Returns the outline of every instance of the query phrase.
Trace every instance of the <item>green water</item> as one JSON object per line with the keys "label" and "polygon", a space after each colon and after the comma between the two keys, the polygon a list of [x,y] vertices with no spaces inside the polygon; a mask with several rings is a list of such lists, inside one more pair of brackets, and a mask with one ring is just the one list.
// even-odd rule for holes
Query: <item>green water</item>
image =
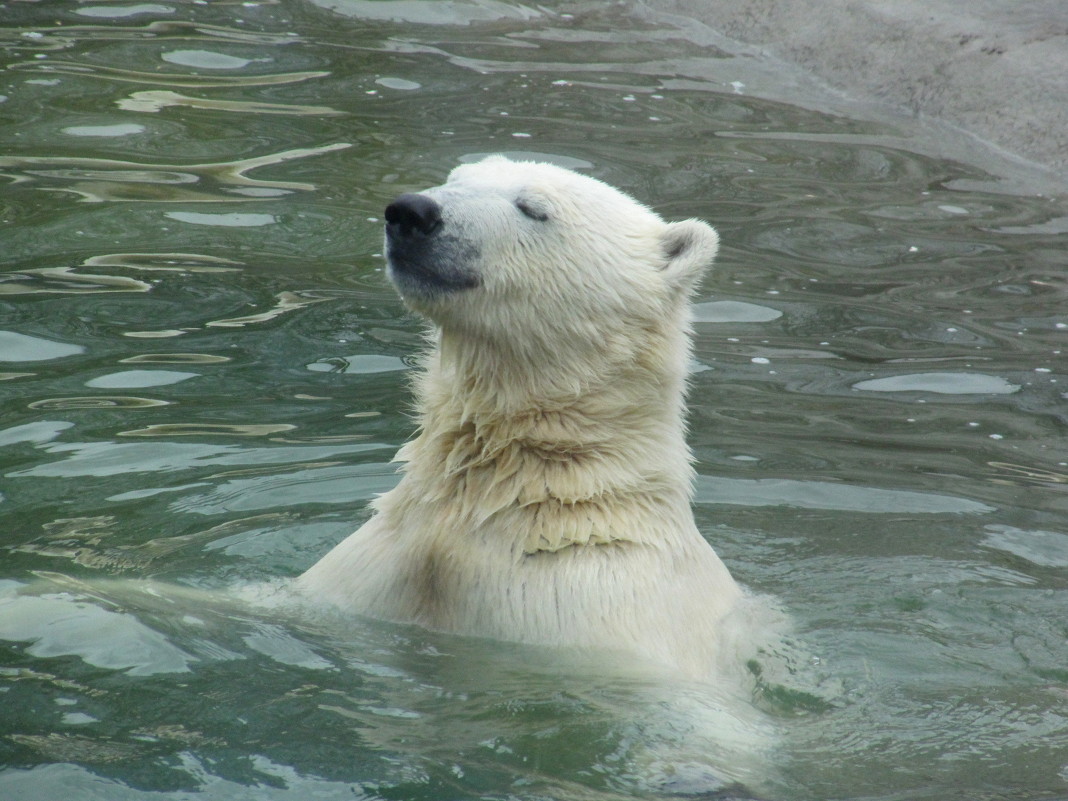
{"label": "green water", "polygon": [[[599,3],[233,2],[90,3],[0,3],[0,602],[0,799],[620,799],[708,793],[734,778],[765,799],[1038,799],[1068,796],[1068,450],[1065,438],[1068,209],[1054,198],[1006,193],[988,165],[941,160],[902,123],[866,121],[749,94],[768,74],[632,7]],[[700,296],[691,406],[698,524],[740,580],[788,610],[796,633],[761,659],[738,725],[769,735],[748,763],[689,714],[723,701],[697,687],[650,689],[638,678],[604,676],[537,649],[466,641],[383,624],[285,619],[232,603],[233,588],[295,575],[365,519],[364,502],[396,481],[388,459],[410,434],[405,371],[420,342],[420,323],[404,311],[382,274],[380,210],[397,193],[439,183],[457,162],[495,151],[542,154],[617,184],[669,217],[701,216],[718,226],[725,246]]]}

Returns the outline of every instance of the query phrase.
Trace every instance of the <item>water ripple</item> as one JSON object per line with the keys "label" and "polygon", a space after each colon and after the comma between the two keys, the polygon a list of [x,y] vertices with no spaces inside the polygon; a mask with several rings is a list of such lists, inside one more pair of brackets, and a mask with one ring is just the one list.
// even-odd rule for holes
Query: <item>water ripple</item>
{"label": "water ripple", "polygon": [[879,514],[985,514],[995,511],[993,507],[976,501],[931,493],[861,486],[823,481],[802,481],[783,479],[732,479],[709,476],[699,476],[696,483],[694,501],[701,504],[722,504],[752,506],[784,506],[808,509],[821,509]]}
{"label": "water ripple", "polygon": [[333,298],[333,294],[307,292],[292,292],[286,291],[278,294],[276,304],[268,310],[254,314],[209,321],[204,326],[216,328],[240,328],[250,325],[266,322],[280,316]]}
{"label": "water ripple", "polygon": [[351,147],[345,142],[317,147],[292,149],[254,158],[187,165],[149,164],[121,160],[54,156],[0,156],[0,169],[11,170],[8,176],[18,183],[38,184],[39,188],[52,191],[65,191],[80,195],[86,202],[120,201],[189,202],[247,202],[266,199],[247,194],[234,195],[242,189],[269,190],[273,192],[312,191],[317,187],[310,183],[256,179],[246,174],[257,168],[325,154]]}
{"label": "water ripple", "polygon": [[86,352],[85,348],[79,345],[55,341],[11,331],[0,330],[0,362],[38,362],[64,358]]}
{"label": "water ripple", "polygon": [[107,389],[134,389],[173,385],[200,376],[199,373],[169,370],[157,370],[127,370],[96,377],[85,382],[85,386],[92,388]]}
{"label": "water ripple", "polygon": [[154,353],[137,355],[121,359],[119,363],[130,364],[154,363],[159,364],[201,364],[224,363],[231,361],[230,357],[211,354],[175,352],[168,353]]}
{"label": "water ripple", "polygon": [[481,22],[510,20],[515,21],[532,20],[547,13],[546,11],[499,0],[455,0],[446,4],[429,4],[404,0],[343,0],[311,0],[315,4],[335,12],[362,20],[405,21],[422,25],[442,25],[446,26],[467,25]]}
{"label": "water ripple", "polygon": [[1011,394],[1019,391],[1021,387],[998,376],[963,372],[932,372],[930,373],[904,374],[860,381],[852,385],[855,390],[886,392],[924,392],[940,394]]}
{"label": "water ripple", "polygon": [[131,93],[129,97],[116,101],[119,108],[126,111],[156,113],[167,107],[177,106],[229,113],[239,113],[310,116],[331,116],[342,115],[346,113],[327,106],[284,104],[250,101],[223,100],[192,97],[168,90],[146,90]]}
{"label": "water ripple", "polygon": [[129,396],[77,396],[69,397],[43,399],[29,403],[28,408],[42,410],[97,409],[104,408],[116,408],[129,409],[154,407],[170,405],[168,401]]}
{"label": "water ripple", "polygon": [[[303,38],[298,33],[246,30],[185,20],[154,20],[142,26],[91,24],[0,29],[0,39],[9,39],[16,42],[31,43],[35,51],[68,49],[84,40],[92,43],[104,41],[144,41],[176,39],[186,41],[193,40],[261,45],[287,45],[302,42]],[[113,12],[119,12],[123,7],[107,6]]]}
{"label": "water ripple", "polygon": [[188,672],[190,663],[196,659],[175,646],[163,635],[146,626],[131,614],[104,609],[76,596],[64,593],[55,593],[40,597],[20,592],[22,587],[12,582],[4,582],[0,592],[0,639],[31,642],[27,652],[42,658],[69,655],[78,656],[94,666],[115,670],[123,670],[132,675],[151,675],[161,673]]}
{"label": "water ripple", "polygon": [[128,277],[76,272],[75,266],[31,269],[15,272],[0,274],[0,296],[48,294],[68,295],[133,292],[148,292],[153,288],[151,284]]}
{"label": "water ripple", "polygon": [[173,423],[152,425],[141,429],[119,432],[118,436],[129,437],[177,437],[182,436],[205,437],[217,436],[260,437],[295,430],[297,426],[290,424],[217,424],[195,423],[184,424]]}
{"label": "water ripple", "polygon": [[236,272],[244,263],[230,259],[202,254],[163,252],[161,253],[113,253],[89,257],[82,264],[87,267],[119,267],[147,271],[177,272],[190,274]]}
{"label": "water ripple", "polygon": [[142,3],[126,6],[98,6],[92,5],[82,6],[73,12],[80,16],[104,18],[122,18],[146,14],[170,14],[175,12],[175,7],[148,3]]}
{"label": "water ripple", "polygon": [[70,75],[99,78],[114,81],[185,88],[242,87],[258,87],[291,84],[326,77],[331,73],[320,71],[302,71],[272,74],[211,76],[140,71],[67,61],[51,60],[45,62],[36,61],[11,64],[8,69],[45,75]]}

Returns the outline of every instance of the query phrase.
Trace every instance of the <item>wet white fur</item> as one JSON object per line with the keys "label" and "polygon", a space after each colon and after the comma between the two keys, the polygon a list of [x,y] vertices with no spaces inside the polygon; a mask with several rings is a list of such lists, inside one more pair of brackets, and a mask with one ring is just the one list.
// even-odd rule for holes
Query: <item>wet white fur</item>
{"label": "wet white fur", "polygon": [[[494,158],[455,168],[444,185],[424,192],[442,206],[443,230],[467,245],[463,269],[478,276],[481,286],[451,293],[400,287],[407,305],[433,322],[432,346],[414,385],[420,431],[398,454],[404,474],[398,486],[376,500],[374,516],[297,580],[297,590],[311,601],[330,603],[349,612],[464,634],[533,643],[614,649],[670,665],[693,677],[706,677],[716,663],[726,616],[742,595],[726,568],[695,527],[690,507],[692,472],[682,413],[689,351],[690,294],[717,251],[718,234],[700,220],[667,223],[636,201],[601,182],[555,166]],[[549,219],[531,219],[519,205]]]}

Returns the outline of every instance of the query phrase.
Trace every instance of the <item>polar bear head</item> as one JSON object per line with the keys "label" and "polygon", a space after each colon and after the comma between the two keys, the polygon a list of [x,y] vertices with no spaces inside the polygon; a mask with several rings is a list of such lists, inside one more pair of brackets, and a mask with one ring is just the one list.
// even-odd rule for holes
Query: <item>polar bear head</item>
{"label": "polar bear head", "polygon": [[650,347],[667,348],[676,361],[685,361],[688,302],[691,291],[717,252],[718,236],[708,224],[695,220],[669,223],[627,195],[595,179],[551,164],[513,161],[497,156],[455,168],[443,185],[415,194],[400,195],[386,210],[386,252],[391,280],[408,306],[436,323],[443,339],[450,337],[529,371],[552,367],[578,376],[604,374],[622,362],[641,359]]}

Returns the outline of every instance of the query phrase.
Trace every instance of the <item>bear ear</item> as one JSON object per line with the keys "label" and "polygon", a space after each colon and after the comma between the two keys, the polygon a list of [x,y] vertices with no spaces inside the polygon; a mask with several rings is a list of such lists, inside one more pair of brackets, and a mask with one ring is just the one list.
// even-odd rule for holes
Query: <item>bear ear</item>
{"label": "bear ear", "polygon": [[704,273],[711,264],[718,250],[719,242],[718,233],[709,225],[700,220],[692,219],[668,224],[662,238],[662,245],[666,259],[663,273],[673,287],[686,294],[693,292]]}

